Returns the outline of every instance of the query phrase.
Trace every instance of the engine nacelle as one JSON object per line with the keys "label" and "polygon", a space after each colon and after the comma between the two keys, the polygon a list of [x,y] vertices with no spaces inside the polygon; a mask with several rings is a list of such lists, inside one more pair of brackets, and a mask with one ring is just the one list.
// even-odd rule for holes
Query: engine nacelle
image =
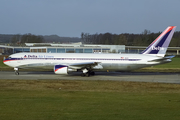
{"label": "engine nacelle", "polygon": [[56,65],[55,64],[54,69],[55,74],[68,74],[68,66],[60,65]]}
{"label": "engine nacelle", "polygon": [[55,64],[54,69],[55,74],[68,74],[68,72],[69,72],[78,71],[75,69],[68,68],[68,66],[62,65],[56,65]]}

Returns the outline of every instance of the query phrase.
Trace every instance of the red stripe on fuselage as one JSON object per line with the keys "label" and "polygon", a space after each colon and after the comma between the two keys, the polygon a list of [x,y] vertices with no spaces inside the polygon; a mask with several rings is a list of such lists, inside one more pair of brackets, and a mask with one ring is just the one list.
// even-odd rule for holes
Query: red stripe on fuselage
{"label": "red stripe on fuselage", "polygon": [[13,61],[15,60],[5,60],[2,62],[6,62]]}
{"label": "red stripe on fuselage", "polygon": [[16,60],[4,60],[3,62],[15,61],[18,61]]}

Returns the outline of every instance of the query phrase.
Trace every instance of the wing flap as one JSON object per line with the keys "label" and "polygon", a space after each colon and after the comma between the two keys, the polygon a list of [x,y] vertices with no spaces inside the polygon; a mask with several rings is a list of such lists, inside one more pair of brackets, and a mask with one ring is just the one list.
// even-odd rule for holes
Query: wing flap
{"label": "wing flap", "polygon": [[69,64],[70,69],[71,68],[78,69],[87,68],[91,68],[89,67],[99,69],[103,67],[99,64],[101,62],[85,62],[83,63],[79,63]]}

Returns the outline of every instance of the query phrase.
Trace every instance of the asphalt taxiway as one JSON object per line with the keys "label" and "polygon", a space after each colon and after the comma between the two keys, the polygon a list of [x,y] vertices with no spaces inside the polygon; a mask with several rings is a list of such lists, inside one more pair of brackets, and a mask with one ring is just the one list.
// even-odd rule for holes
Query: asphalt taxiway
{"label": "asphalt taxiway", "polygon": [[104,72],[96,72],[96,74],[95,76],[85,77],[81,77],[81,73],[75,73],[67,75],[57,75],[53,73],[55,72],[20,72],[20,74],[19,75],[15,75],[13,71],[0,71],[0,79],[11,80],[49,80],[109,80],[122,81],[126,81],[145,82],[150,82],[169,83],[173,83],[180,84],[180,73],[147,73],[129,72],[108,72],[110,73]]}

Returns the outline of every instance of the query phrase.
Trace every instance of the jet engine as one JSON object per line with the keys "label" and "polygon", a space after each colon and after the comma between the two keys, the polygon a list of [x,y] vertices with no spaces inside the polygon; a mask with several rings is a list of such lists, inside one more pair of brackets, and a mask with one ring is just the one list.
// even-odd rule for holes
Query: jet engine
{"label": "jet engine", "polygon": [[76,69],[72,69],[67,66],[63,65],[56,65],[55,64],[54,69],[55,74],[68,74],[68,72],[77,71]]}

